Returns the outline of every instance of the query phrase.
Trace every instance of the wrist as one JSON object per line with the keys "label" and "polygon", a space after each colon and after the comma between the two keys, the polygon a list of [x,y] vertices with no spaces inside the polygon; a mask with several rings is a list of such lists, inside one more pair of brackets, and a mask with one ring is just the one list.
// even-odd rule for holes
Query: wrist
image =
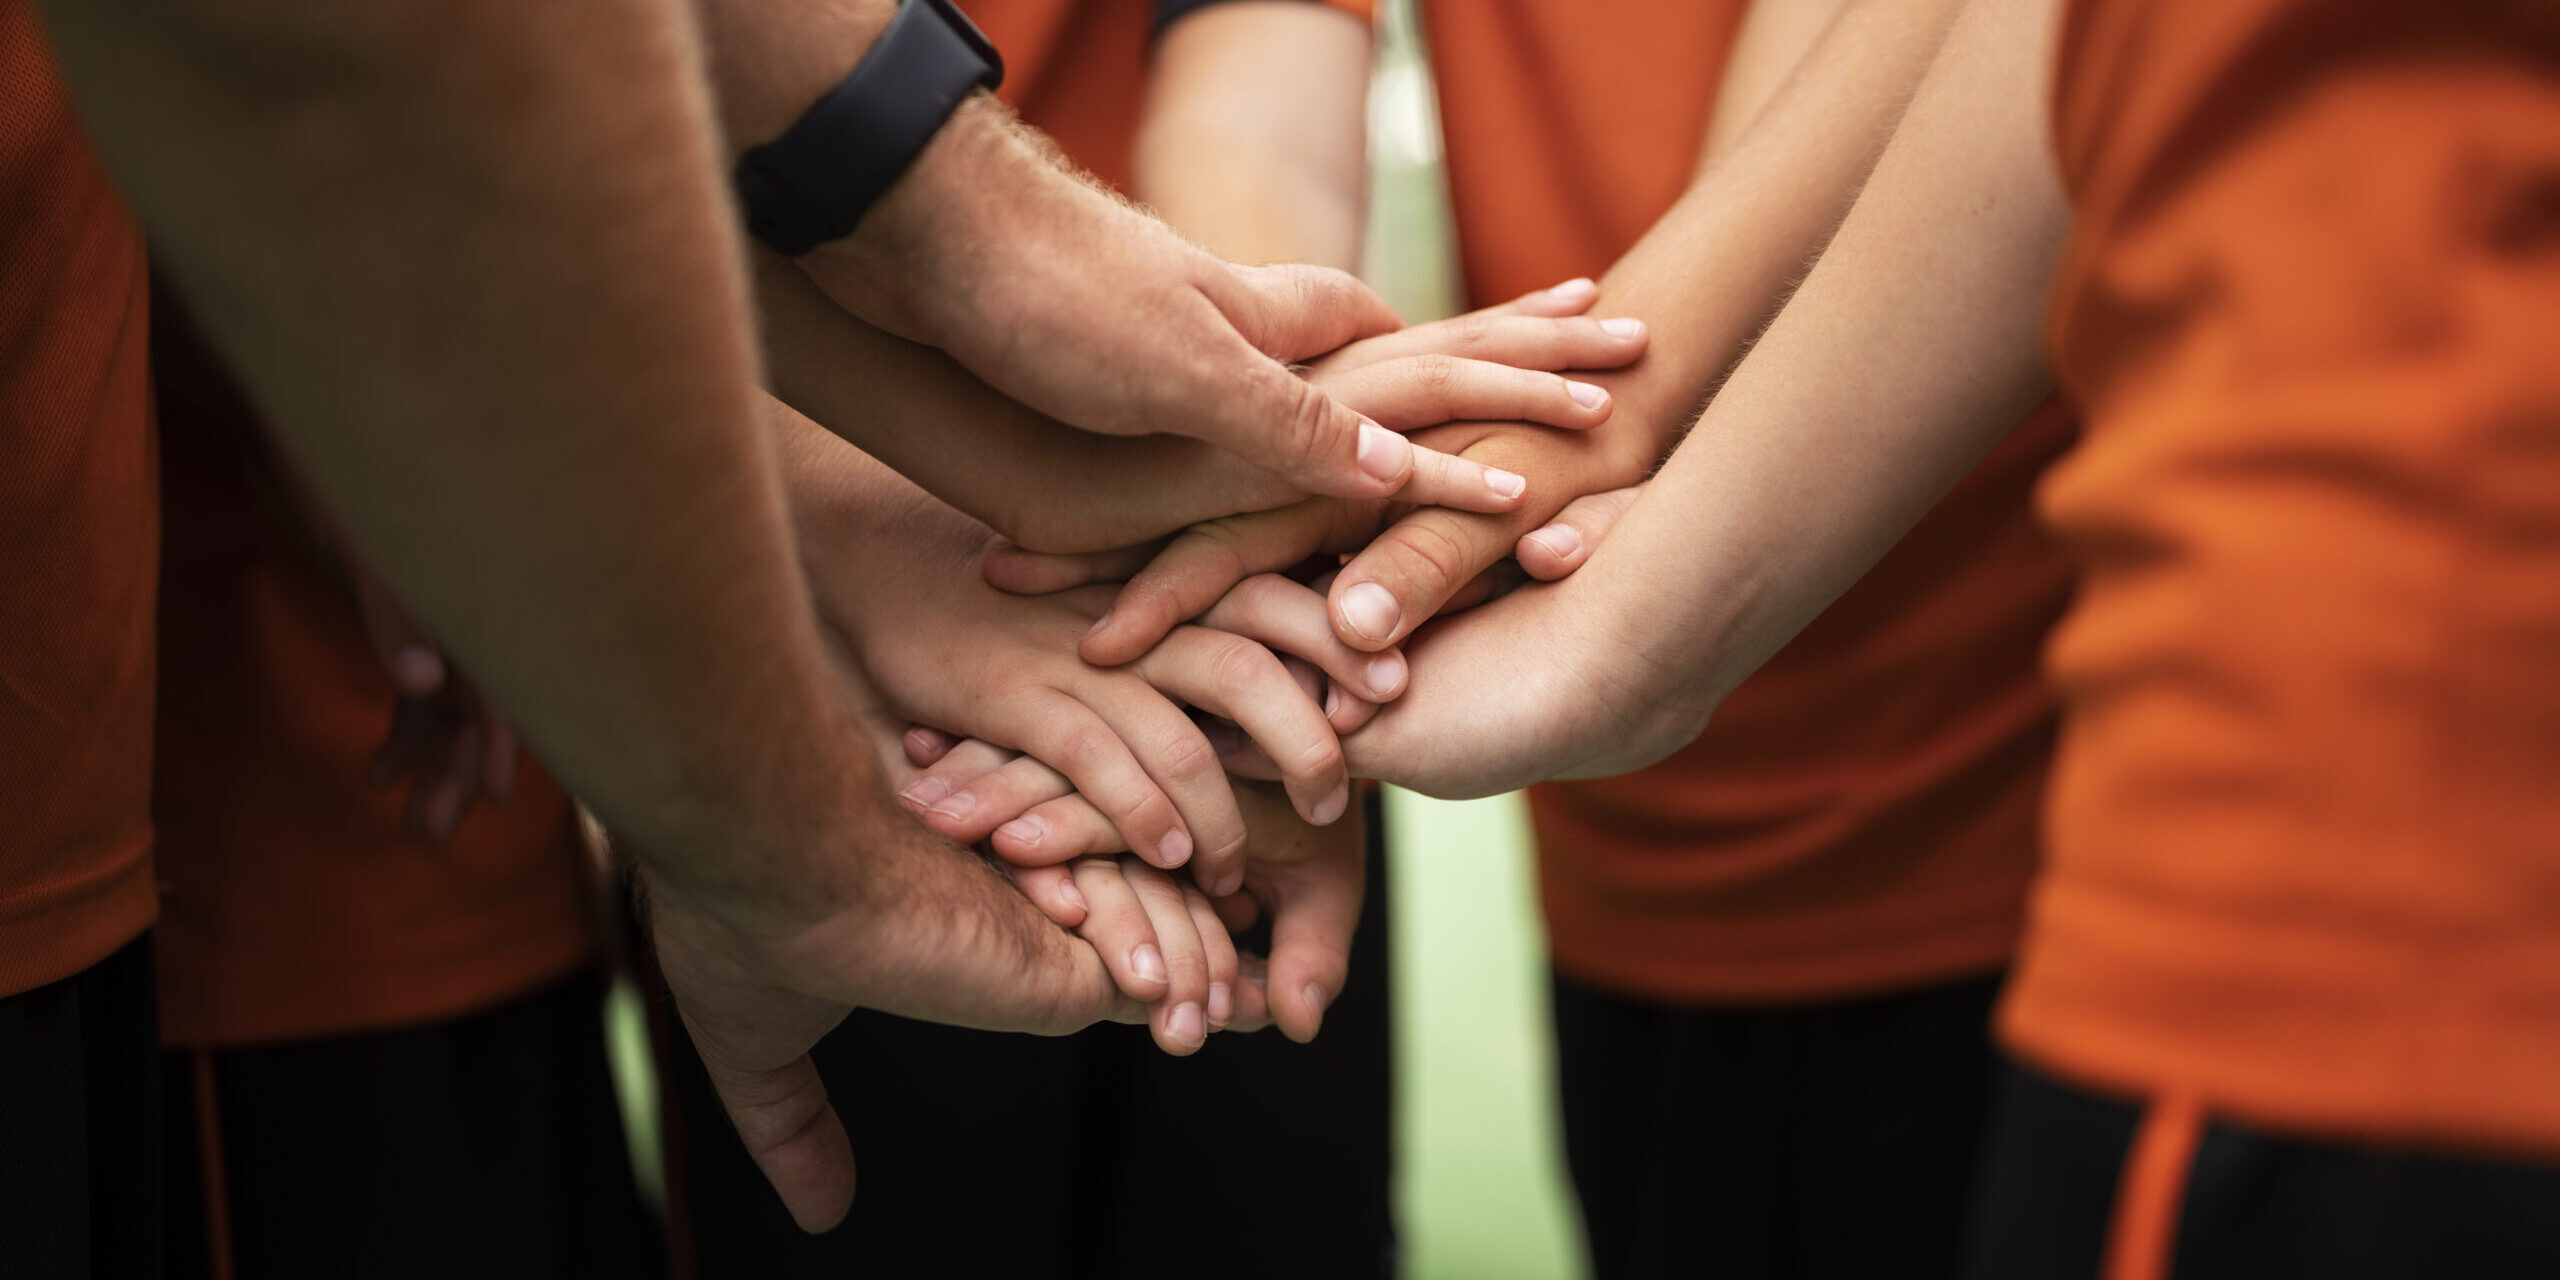
{"label": "wrist", "polygon": [[[919,283],[958,297],[965,309],[975,282],[966,274],[941,270],[944,259],[974,257],[951,247],[1008,240],[999,222],[1025,202],[1041,198],[1064,178],[1051,158],[990,92],[971,93],[847,236],[823,244],[797,260],[802,269],[844,308],[894,334],[931,345],[945,346],[940,304],[950,300],[920,296]],[[986,199],[988,192],[1004,192],[1004,199]]]}

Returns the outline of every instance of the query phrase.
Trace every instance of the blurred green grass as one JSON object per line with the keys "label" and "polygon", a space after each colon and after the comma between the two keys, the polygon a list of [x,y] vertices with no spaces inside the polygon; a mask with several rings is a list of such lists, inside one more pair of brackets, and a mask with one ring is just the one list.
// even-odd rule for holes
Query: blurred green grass
{"label": "blurred green grass", "polygon": [[[1390,788],[1387,799],[1396,1074],[1397,1204],[1406,1280],[1560,1280],[1585,1271],[1577,1218],[1563,1176],[1555,1107],[1543,932],[1538,918],[1525,807],[1517,796],[1447,803]],[[1437,318],[1460,310],[1461,294],[1435,98],[1411,0],[1385,0],[1379,7],[1379,61],[1370,104],[1371,209],[1363,274],[1411,322]]]}

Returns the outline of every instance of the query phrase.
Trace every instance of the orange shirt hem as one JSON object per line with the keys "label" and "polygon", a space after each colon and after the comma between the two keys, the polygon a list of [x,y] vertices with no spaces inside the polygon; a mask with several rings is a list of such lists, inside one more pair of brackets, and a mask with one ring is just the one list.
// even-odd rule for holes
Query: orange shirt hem
{"label": "orange shirt hem", "polygon": [[1550,927],[1552,961],[1558,970],[1579,982],[1641,998],[1696,1005],[1758,1005],[1856,999],[1991,974],[2006,966],[2015,948],[2022,910],[2022,883],[2011,878],[1964,893],[1884,901],[1867,910],[1816,915],[1790,911],[1765,920],[1727,918],[1686,910],[1676,900],[1647,909],[1636,904],[1580,909],[1578,917],[1609,924],[1604,934]]}
{"label": "orange shirt hem", "polygon": [[2058,876],[2039,889],[2033,909],[2033,936],[1999,1021],[2006,1044],[2042,1069],[2096,1090],[2127,1096],[2193,1095],[2214,1115],[2276,1132],[2490,1155],[2560,1157],[2560,936],[2546,929],[2381,938],[2314,920],[2202,909]]}
{"label": "orange shirt hem", "polygon": [[68,893],[58,886],[0,901],[0,997],[36,989],[75,975],[110,956],[150,928],[156,916],[157,900],[149,850],[143,849],[89,877],[89,882]]}

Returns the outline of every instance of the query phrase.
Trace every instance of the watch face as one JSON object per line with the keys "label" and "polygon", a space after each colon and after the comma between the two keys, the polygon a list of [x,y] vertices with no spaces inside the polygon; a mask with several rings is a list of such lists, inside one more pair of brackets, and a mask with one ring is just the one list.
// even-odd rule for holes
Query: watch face
{"label": "watch face", "polygon": [[955,32],[988,63],[991,72],[984,82],[985,87],[992,89],[1001,85],[1004,69],[1002,55],[954,0],[921,0],[941,15]]}

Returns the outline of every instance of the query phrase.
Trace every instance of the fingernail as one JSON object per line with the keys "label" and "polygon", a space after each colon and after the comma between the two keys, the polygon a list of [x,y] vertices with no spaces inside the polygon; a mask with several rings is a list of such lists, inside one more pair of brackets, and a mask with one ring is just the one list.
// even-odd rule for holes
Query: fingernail
{"label": "fingernail", "polygon": [[424,690],[432,688],[441,682],[443,671],[442,663],[433,651],[421,646],[404,646],[396,652],[393,660],[395,683],[404,690]]}
{"label": "fingernail", "polygon": [[[1323,710],[1326,717],[1329,721],[1338,714],[1341,700],[1340,687],[1328,684],[1324,699]],[[384,785],[377,782],[377,786]]]}
{"label": "fingernail", "polygon": [[1320,1016],[1324,1010],[1327,999],[1326,993],[1319,984],[1310,983],[1305,986],[1302,993],[1312,1013]]}
{"label": "fingernail", "polygon": [[1382,586],[1370,581],[1353,585],[1344,592],[1341,608],[1345,619],[1355,632],[1369,639],[1383,640],[1391,638],[1400,623],[1401,611],[1395,597]]}
{"label": "fingernail", "polygon": [[1569,394],[1578,405],[1585,408],[1595,408],[1603,402],[1607,396],[1605,389],[1595,384],[1567,379],[1566,384]]}
{"label": "fingernail", "polygon": [[1645,324],[1638,319],[1621,317],[1604,320],[1600,322],[1602,329],[1611,336],[1622,339],[1631,339],[1642,335],[1645,331]]}
{"label": "fingernail", "polygon": [[1364,421],[1359,432],[1357,461],[1360,469],[1373,478],[1384,481],[1394,480],[1404,476],[1411,466],[1411,446],[1404,438],[1372,422]]}
{"label": "fingernail", "polygon": [[1204,1042],[1206,1034],[1202,1011],[1198,1004],[1184,1003],[1176,1007],[1168,1018],[1167,1025],[1168,1034],[1179,1043],[1190,1046],[1197,1046]]}
{"label": "fingernail", "polygon": [[1397,653],[1385,653],[1372,658],[1364,668],[1364,677],[1371,692],[1382,700],[1400,687],[1406,671],[1405,660]]}
{"label": "fingernail", "polygon": [[1142,981],[1161,982],[1166,980],[1166,968],[1157,947],[1151,943],[1142,943],[1132,950],[1131,957],[1131,967],[1135,976]]}
{"label": "fingernail", "polygon": [[1570,303],[1579,303],[1596,295],[1598,287],[1595,281],[1586,277],[1578,277],[1549,288],[1548,293],[1557,300]]}
{"label": "fingernail", "polygon": [[1339,818],[1347,807],[1349,790],[1346,782],[1338,786],[1315,806],[1312,816],[1316,825],[1328,825]]}
{"label": "fingernail", "polygon": [[1213,983],[1209,986],[1206,1009],[1209,1021],[1214,1025],[1224,1027],[1233,1017],[1233,999],[1231,987],[1225,983]]}
{"label": "fingernail", "polygon": [[1519,497],[1525,490],[1525,478],[1517,474],[1497,469],[1488,469],[1485,475],[1486,487],[1498,497],[1507,500]]}
{"label": "fingernail", "polygon": [[971,792],[964,790],[953,793],[930,807],[929,811],[956,820],[964,820],[974,811],[978,802]]}
{"label": "fingernail", "polygon": [[917,780],[899,793],[900,801],[913,811],[922,812],[950,792],[949,785],[939,777],[925,777]]}
{"label": "fingernail", "polygon": [[1089,637],[1100,632],[1106,628],[1111,619],[1111,611],[1107,609],[1100,617],[1096,619],[1085,634]]}
{"label": "fingernail", "polygon": [[1059,897],[1069,907],[1080,912],[1087,910],[1087,905],[1071,876],[1059,880]]}
{"label": "fingernail", "polygon": [[1188,860],[1193,850],[1192,839],[1182,830],[1175,830],[1167,835],[1160,844],[1161,867],[1166,868],[1178,867]]}
{"label": "fingernail", "polygon": [[1223,898],[1230,897],[1242,891],[1245,877],[1243,871],[1240,869],[1229,873],[1216,884],[1204,891],[1212,898]]}
{"label": "fingernail", "polygon": [[1533,532],[1527,536],[1559,559],[1569,559],[1581,548],[1582,542],[1580,534],[1570,525],[1554,524]]}
{"label": "fingernail", "polygon": [[1036,846],[1045,835],[1045,825],[1042,820],[1032,816],[1025,816],[1008,822],[999,827],[996,834],[1018,844],[1026,846]]}

